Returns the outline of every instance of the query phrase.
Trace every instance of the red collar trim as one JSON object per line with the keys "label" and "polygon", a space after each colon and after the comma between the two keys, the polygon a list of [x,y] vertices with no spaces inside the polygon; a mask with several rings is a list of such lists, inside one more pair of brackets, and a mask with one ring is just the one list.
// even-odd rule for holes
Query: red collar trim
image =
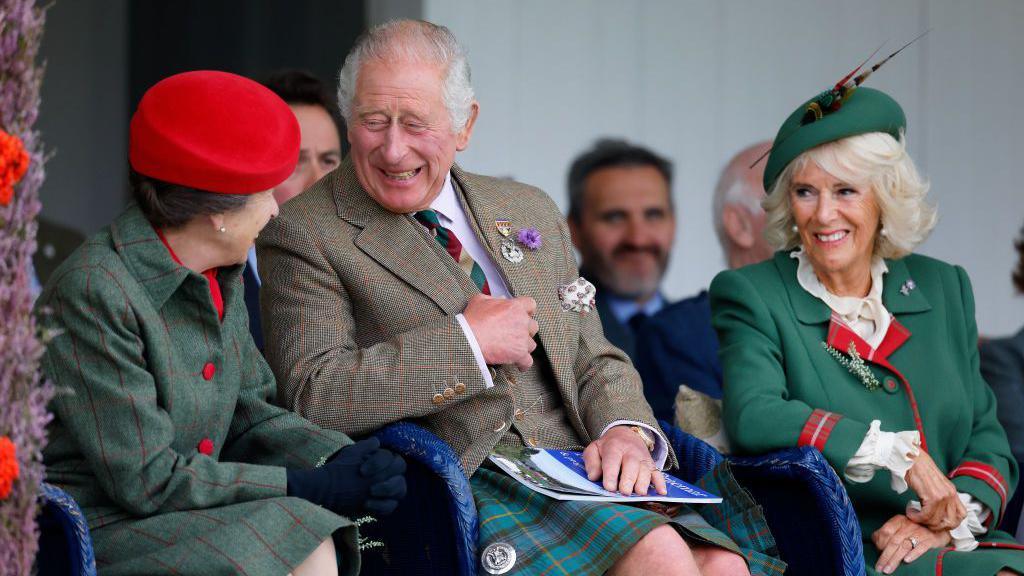
{"label": "red collar trim", "polygon": [[909,330],[892,317],[889,327],[883,339],[877,349],[873,348],[855,332],[837,315],[833,313],[830,322],[827,339],[828,345],[846,354],[852,341],[858,352],[865,360],[890,368],[888,357],[905,343],[911,335]]}

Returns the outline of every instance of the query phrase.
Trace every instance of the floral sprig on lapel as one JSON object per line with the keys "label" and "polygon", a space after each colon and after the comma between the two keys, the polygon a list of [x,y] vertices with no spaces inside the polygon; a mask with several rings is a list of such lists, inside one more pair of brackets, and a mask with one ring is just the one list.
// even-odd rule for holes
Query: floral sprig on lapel
{"label": "floral sprig on lapel", "polygon": [[880,383],[875,375],[868,367],[857,351],[854,342],[850,342],[848,350],[849,358],[845,356],[838,350],[830,345],[826,342],[822,342],[822,345],[831,356],[841,365],[848,369],[849,372],[859,378],[863,384],[869,391],[873,391],[881,387]]}
{"label": "floral sprig on lapel", "polygon": [[517,240],[531,251],[539,249],[542,245],[542,240],[540,232],[534,227],[520,229],[517,233]]}

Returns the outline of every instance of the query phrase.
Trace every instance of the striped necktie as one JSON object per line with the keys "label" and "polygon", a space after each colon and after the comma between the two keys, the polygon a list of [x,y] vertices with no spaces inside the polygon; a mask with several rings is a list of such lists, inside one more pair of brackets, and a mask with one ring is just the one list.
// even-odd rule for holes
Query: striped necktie
{"label": "striped necktie", "polygon": [[414,213],[415,218],[430,231],[439,244],[445,249],[466,273],[483,294],[490,295],[490,289],[483,269],[473,259],[453,232],[440,224],[439,218],[436,211],[428,209]]}

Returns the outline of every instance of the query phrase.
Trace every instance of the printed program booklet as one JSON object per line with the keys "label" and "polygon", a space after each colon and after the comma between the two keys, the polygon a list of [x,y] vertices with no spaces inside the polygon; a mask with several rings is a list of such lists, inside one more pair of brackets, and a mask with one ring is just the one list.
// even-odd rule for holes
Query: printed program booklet
{"label": "printed program booklet", "polygon": [[513,478],[533,490],[559,500],[574,500],[636,502],[648,501],[688,503],[721,503],[721,498],[664,472],[668,494],[663,496],[657,493],[652,484],[647,495],[635,495],[627,496],[605,490],[600,482],[591,481],[587,477],[581,452],[549,449],[498,447],[489,456],[490,460]]}

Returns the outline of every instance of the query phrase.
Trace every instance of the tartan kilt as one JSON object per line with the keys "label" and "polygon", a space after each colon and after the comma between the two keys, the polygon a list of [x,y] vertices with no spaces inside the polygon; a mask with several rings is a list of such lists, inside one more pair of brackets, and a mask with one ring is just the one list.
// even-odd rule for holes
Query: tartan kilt
{"label": "tartan kilt", "polygon": [[287,497],[278,497],[211,508],[165,513],[143,518],[131,518],[93,529],[91,533],[94,546],[98,573],[103,576],[158,574],[282,576],[306,559],[327,537],[333,534],[341,574],[354,575],[360,571],[356,526],[347,519],[302,499]]}
{"label": "tartan kilt", "polygon": [[486,468],[479,468],[470,480],[480,519],[480,551],[493,543],[501,542],[511,545],[516,554],[516,561],[508,575],[602,575],[645,534],[659,526],[671,523],[687,541],[718,546],[743,555],[754,576],[781,575],[785,568],[760,509],[733,477],[727,463],[722,463],[702,480],[702,487],[723,497],[723,504],[686,506],[673,518],[634,506],[605,502],[579,501],[559,501],[531,490],[505,474]]}

